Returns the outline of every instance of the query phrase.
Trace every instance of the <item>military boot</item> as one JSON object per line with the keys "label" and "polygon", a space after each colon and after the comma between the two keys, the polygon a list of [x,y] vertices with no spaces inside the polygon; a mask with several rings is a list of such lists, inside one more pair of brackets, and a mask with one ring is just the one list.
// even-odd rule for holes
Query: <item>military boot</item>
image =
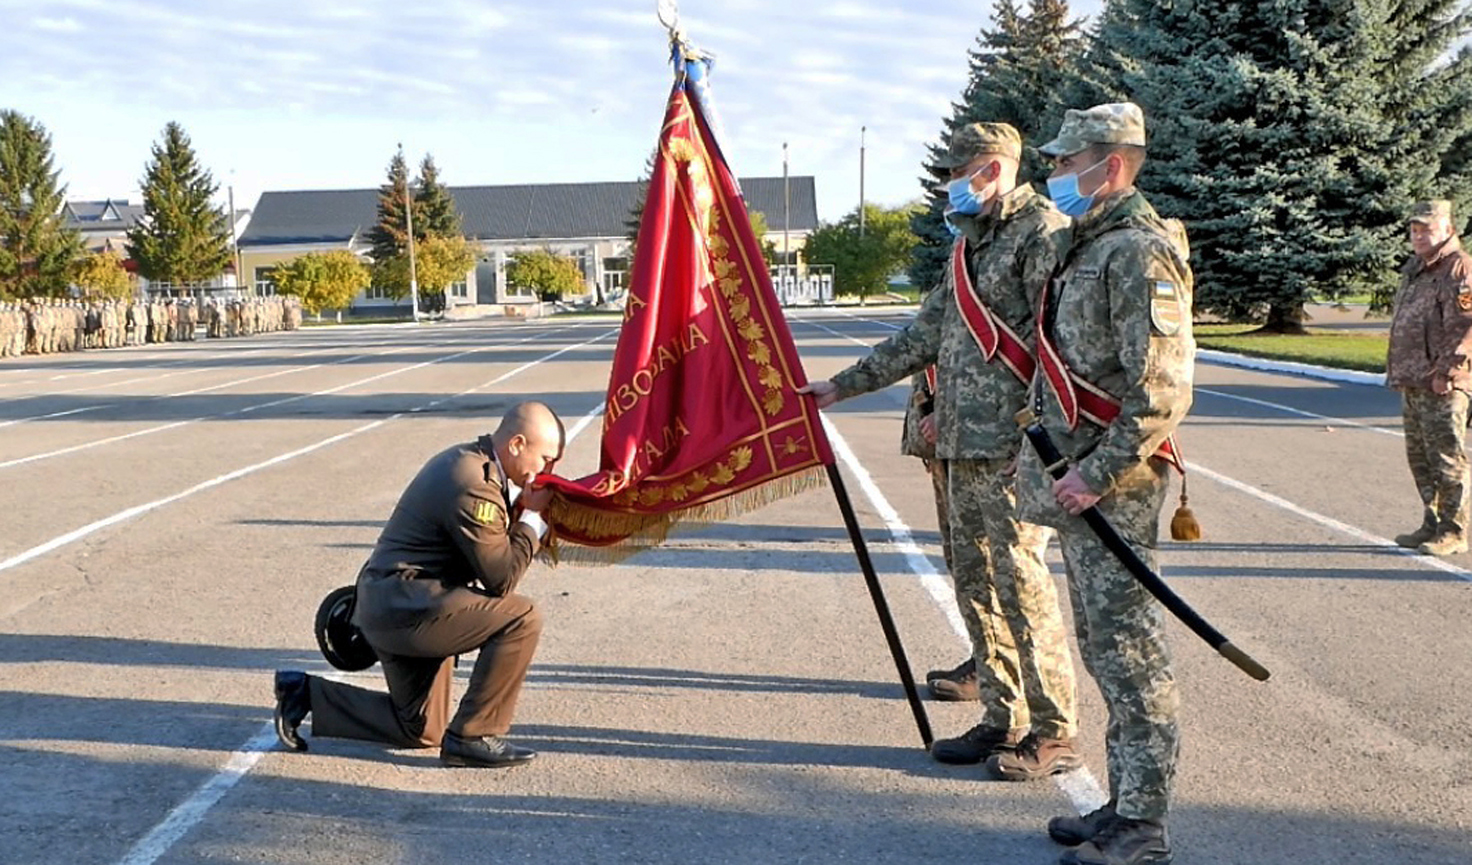
{"label": "military boot", "polygon": [[947,669],[934,669],[927,672],[925,678],[927,682],[933,680],[958,678],[974,673],[976,666],[974,657],[968,657],[965,661],[953,668]]}
{"label": "military boot", "polygon": [[1172,858],[1165,826],[1161,822],[1126,818],[1117,816],[1106,821],[1093,837],[1075,849],[1066,852],[1059,860],[1059,865],[1168,865]]}
{"label": "military boot", "polygon": [[1011,751],[994,753],[988,760],[987,768],[994,777],[1004,780],[1015,781],[1035,780],[1075,769],[1082,765],[1082,759],[1075,750],[1071,739],[1058,739],[1042,737],[1029,732]]}
{"label": "military boot", "polygon": [[1022,737],[1023,730],[1011,730],[978,724],[958,737],[933,741],[931,748],[931,756],[939,762],[957,765],[976,764],[999,752],[1010,751]]}
{"label": "military boot", "polygon": [[1457,532],[1439,532],[1429,540],[1423,543],[1417,548],[1420,553],[1437,557],[1441,557],[1467,552],[1468,544],[1464,534]]}
{"label": "military boot", "polygon": [[1395,536],[1394,541],[1400,547],[1411,549],[1417,549],[1424,543],[1431,540],[1436,535],[1436,526],[1432,523],[1425,523],[1420,528],[1413,532]]}
{"label": "military boot", "polygon": [[939,677],[928,677],[927,688],[932,698],[942,701],[963,702],[980,701],[980,695],[976,663],[973,659]]}
{"label": "military boot", "polygon": [[1051,818],[1047,825],[1048,834],[1053,841],[1064,846],[1075,847],[1093,838],[1107,822],[1116,816],[1114,802],[1110,801],[1103,806],[1087,814],[1080,816],[1065,816]]}

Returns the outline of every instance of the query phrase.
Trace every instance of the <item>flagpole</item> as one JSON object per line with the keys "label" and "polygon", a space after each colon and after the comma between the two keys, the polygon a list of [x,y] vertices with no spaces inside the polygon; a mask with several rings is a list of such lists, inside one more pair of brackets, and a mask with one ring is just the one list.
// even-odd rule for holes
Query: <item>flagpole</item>
{"label": "flagpole", "polygon": [[933,734],[887,602],[880,584],[839,470],[836,464],[830,462],[826,467],[828,476],[869,592],[913,715],[924,747],[928,750],[933,740]]}

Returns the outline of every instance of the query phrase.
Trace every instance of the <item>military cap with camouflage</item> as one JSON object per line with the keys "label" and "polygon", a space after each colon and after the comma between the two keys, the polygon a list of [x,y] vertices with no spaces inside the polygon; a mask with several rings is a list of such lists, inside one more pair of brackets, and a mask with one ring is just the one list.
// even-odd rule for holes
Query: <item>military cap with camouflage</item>
{"label": "military cap with camouflage", "polygon": [[1021,160],[1022,138],[1013,126],[1005,123],[970,123],[953,132],[948,153],[937,161],[937,167],[947,170],[962,167],[984,154],[998,154]]}
{"label": "military cap with camouflage", "polygon": [[1137,104],[1127,102],[1103,104],[1085,110],[1068,109],[1057,137],[1039,148],[1041,153],[1054,157],[1069,156],[1097,144],[1130,145],[1144,147],[1146,143],[1143,113]]}

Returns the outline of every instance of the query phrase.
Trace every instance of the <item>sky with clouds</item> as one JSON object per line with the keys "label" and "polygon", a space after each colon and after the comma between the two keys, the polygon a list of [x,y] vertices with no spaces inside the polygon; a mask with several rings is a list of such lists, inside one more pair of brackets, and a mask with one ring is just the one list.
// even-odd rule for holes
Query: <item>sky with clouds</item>
{"label": "sky with clouds", "polygon": [[[657,20],[655,0],[394,0],[0,0],[0,106],[33,116],[51,132],[57,165],[72,198],[139,198],[138,180],[166,121],[180,122],[221,187],[234,186],[237,207],[250,207],[265,190],[377,187],[399,141],[412,161],[430,152],[450,185],[635,179],[653,146],[671,81],[665,32]],[[866,127],[866,199],[891,206],[919,196],[920,161],[965,84],[968,51],[990,14],[990,3],[958,0],[683,0],[680,19],[692,42],[716,56],[712,84],[727,136],[722,144],[733,167],[742,176],[781,176],[783,142],[788,142],[792,175],[815,175],[820,218],[835,221],[858,202],[860,129]],[[1081,15],[1096,12],[1098,0],[1073,3]]]}

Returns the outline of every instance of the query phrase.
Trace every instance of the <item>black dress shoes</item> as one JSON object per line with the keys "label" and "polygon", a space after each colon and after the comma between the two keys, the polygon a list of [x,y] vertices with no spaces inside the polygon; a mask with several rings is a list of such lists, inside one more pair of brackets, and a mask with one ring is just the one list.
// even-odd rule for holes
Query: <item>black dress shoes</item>
{"label": "black dress shoes", "polygon": [[298,734],[298,727],[311,711],[309,687],[306,674],[298,671],[276,671],[274,685],[275,701],[274,722],[277,736],[282,745],[289,749],[301,752],[308,750],[307,742]]}
{"label": "black dress shoes", "polygon": [[463,767],[501,768],[523,764],[536,757],[536,751],[518,747],[494,736],[476,737],[462,737],[447,730],[441,743],[440,760],[445,766]]}

